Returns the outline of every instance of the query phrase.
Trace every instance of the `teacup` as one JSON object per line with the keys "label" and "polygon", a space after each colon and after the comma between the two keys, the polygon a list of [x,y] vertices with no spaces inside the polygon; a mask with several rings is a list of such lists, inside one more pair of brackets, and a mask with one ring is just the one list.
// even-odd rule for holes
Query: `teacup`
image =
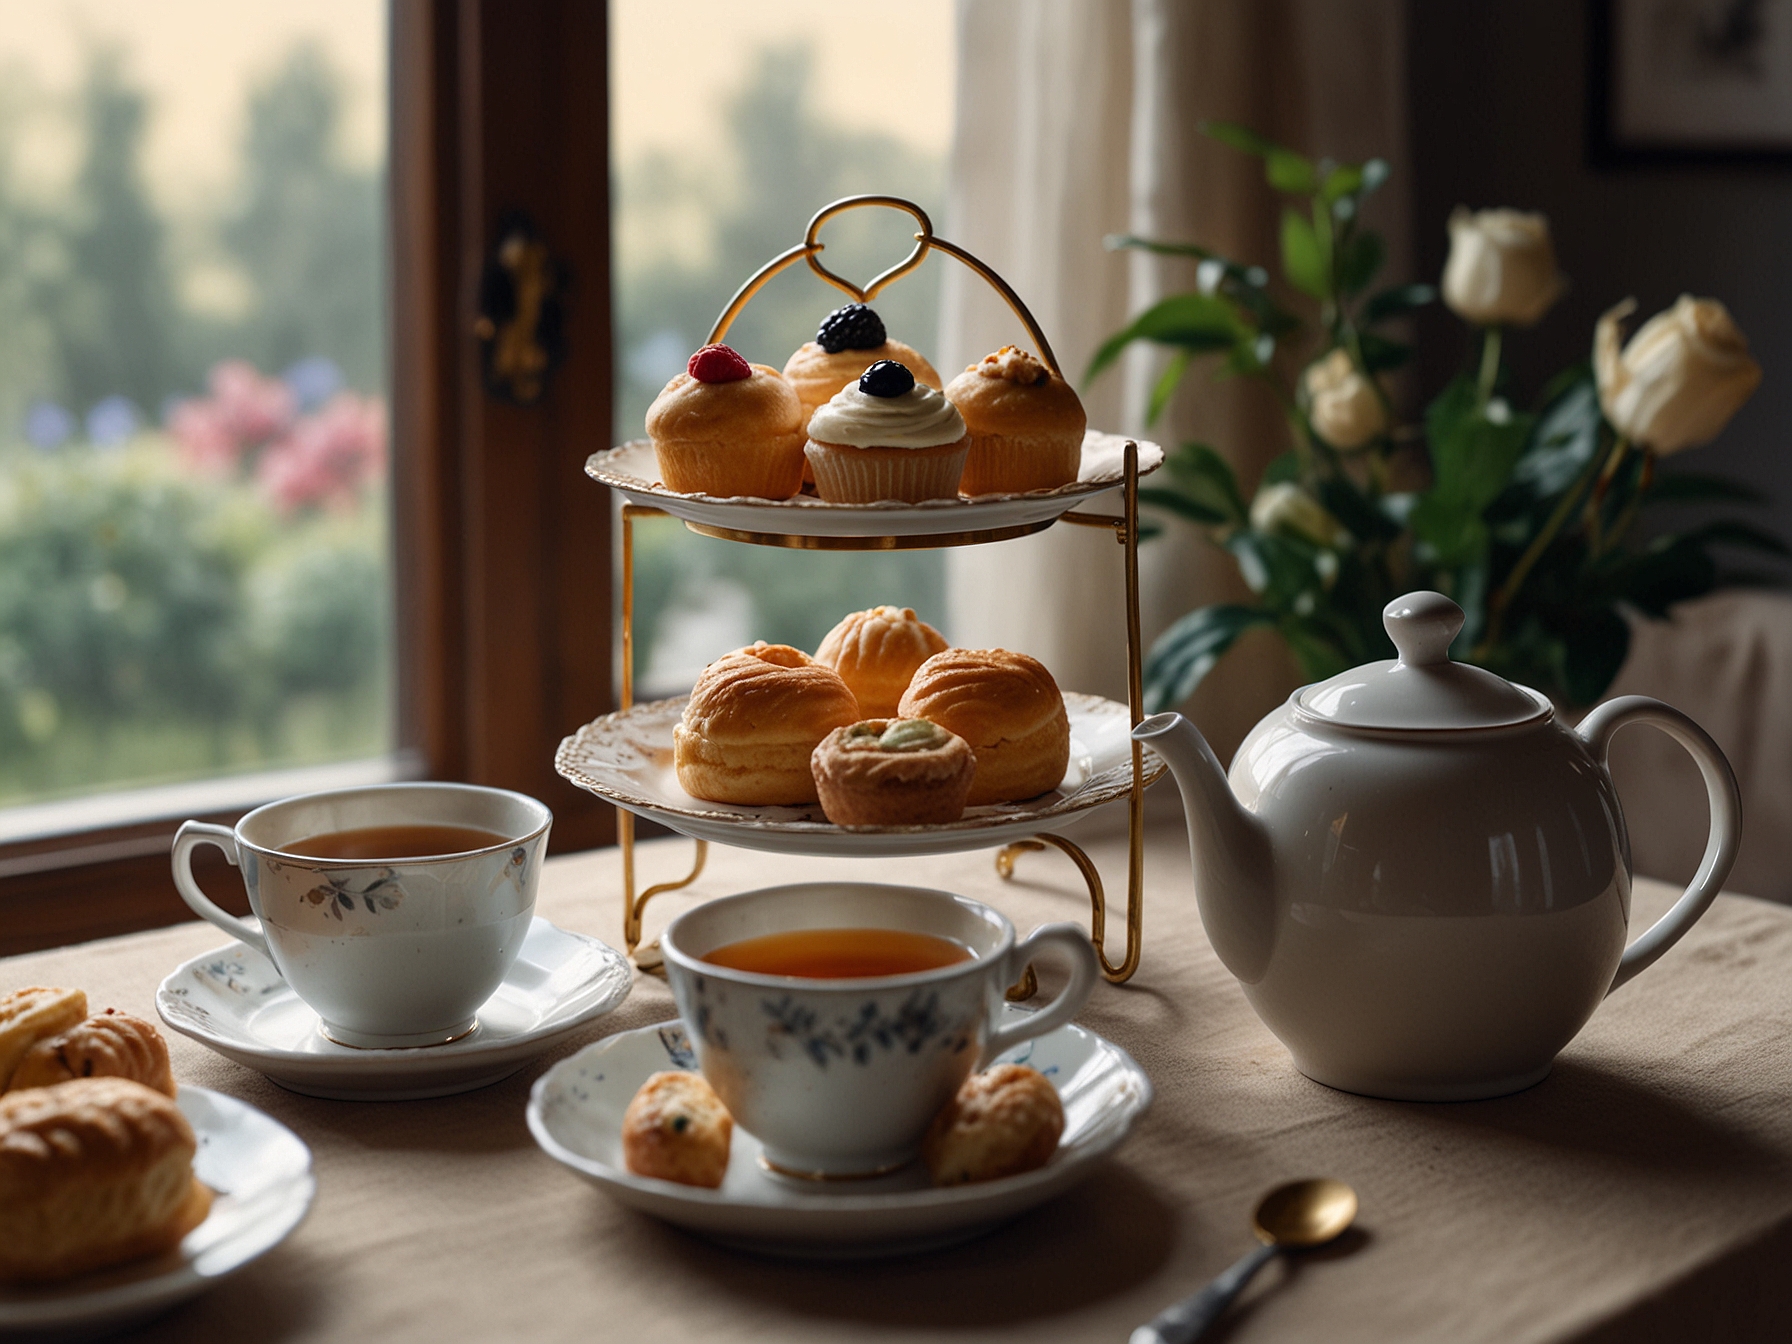
{"label": "teacup", "polygon": [[[1017,1044],[1066,1024],[1085,1004],[1100,975],[1096,956],[1084,930],[1072,923],[1045,925],[1018,942],[1013,925],[992,907],[940,890],[833,881],[772,887],[710,901],[676,918],[660,939],[669,979],[702,1072],[740,1125],[761,1141],[765,1165],[785,1175],[822,1179],[871,1176],[900,1167],[915,1158],[929,1123],[972,1070]],[[856,979],[822,979],[736,970],[703,959],[728,945],[772,934],[819,929],[876,929],[928,934],[962,945],[970,958],[929,970]],[[998,1026],[1005,989],[1019,980],[1031,959],[1055,949],[1070,963],[1070,981],[1053,1001],[1019,1022]]]}
{"label": "teacup", "polygon": [[[175,836],[171,858],[176,888],[195,913],[268,956],[299,998],[320,1015],[323,1034],[342,1044],[366,1048],[425,1046],[459,1039],[477,1027],[477,1010],[497,989],[517,957],[532,917],[537,884],[552,818],[546,806],[521,794],[495,788],[449,783],[404,783],[320,792],[271,803],[248,813],[232,828],[188,820]],[[493,842],[467,851],[391,859],[307,857],[302,841],[376,829],[441,827],[489,833]],[[216,845],[241,872],[256,923],[235,918],[208,899],[191,874],[191,852],[202,843]]]}

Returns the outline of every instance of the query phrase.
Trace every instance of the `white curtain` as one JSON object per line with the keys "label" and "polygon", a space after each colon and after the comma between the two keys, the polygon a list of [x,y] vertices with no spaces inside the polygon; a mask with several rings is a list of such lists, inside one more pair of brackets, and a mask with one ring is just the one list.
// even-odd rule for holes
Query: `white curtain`
{"label": "white curtain", "polygon": [[[1264,184],[1259,164],[1199,134],[1203,119],[1234,120],[1308,153],[1357,162],[1379,154],[1395,167],[1393,184],[1375,203],[1373,222],[1387,235],[1394,279],[1402,275],[1406,254],[1403,0],[1112,0],[960,0],[956,144],[945,235],[995,267],[1028,303],[1070,378],[1079,384],[1092,351],[1132,313],[1194,281],[1187,263],[1105,249],[1106,235],[1128,233],[1205,243],[1242,259],[1274,266],[1279,204]],[[949,627],[960,644],[1019,648],[1045,660],[1063,687],[1125,698],[1125,633],[1120,549],[1108,533],[1060,525],[1035,537],[949,553]],[[1142,349],[1082,393],[1092,425],[1172,444],[1198,438],[1226,454],[1248,489],[1285,444],[1279,412],[1261,389],[1212,383],[1197,369],[1169,413],[1148,431],[1142,412],[1162,356]],[[1246,598],[1230,562],[1191,530],[1174,528],[1141,548],[1145,644],[1183,612],[1209,601]],[[1225,759],[1251,724],[1294,685],[1294,671],[1279,642],[1268,636],[1235,648],[1187,706]],[[941,333],[942,371],[955,370],[1006,343],[1026,343],[1024,328],[976,277],[956,267],[947,276]]]}

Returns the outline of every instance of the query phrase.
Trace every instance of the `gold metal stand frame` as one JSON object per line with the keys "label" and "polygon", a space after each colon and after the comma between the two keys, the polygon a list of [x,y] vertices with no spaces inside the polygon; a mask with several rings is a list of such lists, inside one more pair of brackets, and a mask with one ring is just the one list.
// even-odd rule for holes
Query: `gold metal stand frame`
{"label": "gold metal stand frame", "polygon": [[[741,310],[769,279],[801,259],[820,277],[858,302],[867,302],[890,283],[917,268],[930,250],[952,256],[988,282],[1006,301],[1027,330],[1041,358],[1059,378],[1063,375],[1047,340],[1023,302],[999,275],[967,251],[936,236],[926,212],[917,204],[894,196],[866,195],[840,199],[818,211],[810,221],[804,242],[772,259],[742,286],[720,315],[706,343],[720,342]],[[1090,936],[1106,979],[1122,984],[1135,974],[1141,957],[1143,914],[1143,792],[1141,744],[1132,742],[1132,781],[1128,799],[1128,868],[1125,952],[1120,962],[1111,961],[1105,949],[1108,910],[1101,875],[1085,851],[1063,836],[1047,834],[1006,846],[996,856],[997,872],[1011,880],[1020,853],[1054,847],[1070,857],[1087,885],[1091,903]],[[871,206],[892,208],[911,214],[919,226],[910,255],[862,288],[828,271],[817,258],[825,247],[817,238],[825,221],[845,211]],[[1143,704],[1138,565],[1138,447],[1130,441],[1125,444],[1121,515],[1066,512],[1056,521],[1111,530],[1124,551],[1129,713],[1134,727],[1141,721]],[[742,543],[814,550],[899,550],[984,544],[1036,532],[1052,525],[1049,520],[1027,525],[922,536],[805,536],[737,530],[685,521],[685,527],[695,533]],[[664,974],[657,943],[642,945],[643,913],[654,896],[690,886],[701,875],[707,858],[708,842],[696,839],[692,869],[681,879],[657,883],[636,894],[635,817],[618,808],[617,835],[623,870],[623,932],[627,950],[642,971]],[[626,709],[634,704],[634,523],[639,519],[669,516],[661,509],[627,503],[621,507],[622,625],[619,708]],[[1030,965],[1022,981],[1009,991],[1009,998],[1024,999],[1036,990],[1036,978]]]}

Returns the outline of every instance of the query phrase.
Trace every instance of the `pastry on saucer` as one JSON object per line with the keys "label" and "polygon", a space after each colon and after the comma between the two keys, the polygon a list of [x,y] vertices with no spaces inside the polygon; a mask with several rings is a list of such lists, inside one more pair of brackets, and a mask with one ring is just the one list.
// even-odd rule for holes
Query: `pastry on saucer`
{"label": "pastry on saucer", "polygon": [[625,1165],[632,1173],[693,1186],[717,1189],[723,1182],[729,1161],[733,1121],[725,1106],[702,1075],[687,1072],[665,1071],[653,1073],[632,1098],[624,1113],[621,1132]]}
{"label": "pastry on saucer", "polygon": [[881,606],[847,615],[825,636],[815,654],[815,661],[836,671],[853,692],[863,715],[874,718],[894,718],[901,696],[921,662],[949,647],[945,638],[930,625],[920,620],[913,609]]}
{"label": "pastry on saucer", "polygon": [[911,371],[899,362],[885,360],[871,365],[855,383],[842,390],[811,416],[806,454],[820,498],[833,503],[917,502],[956,497],[968,447],[964,420],[940,392],[917,381]]}
{"label": "pastry on saucer", "polygon": [[751,497],[778,500],[795,496],[802,487],[804,456],[803,407],[794,390],[775,368],[750,364],[727,345],[714,345],[702,348],[689,359],[687,370],[670,380],[649,408],[645,423],[663,483],[672,491],[727,497]]}
{"label": "pastry on saucer", "polygon": [[177,1092],[165,1039],[152,1023],[110,1007],[56,1035],[39,1040],[23,1056],[13,1072],[7,1090],[43,1087],[87,1077],[116,1077],[132,1080],[172,1098]]}
{"label": "pastry on saucer", "polygon": [[862,303],[852,303],[830,312],[820,325],[815,340],[804,344],[788,360],[782,372],[802,401],[804,428],[814,411],[861,377],[868,367],[881,360],[893,360],[906,366],[917,381],[937,390],[942,386],[940,377],[928,361],[909,345],[888,338],[882,321],[874,310]]}
{"label": "pastry on saucer", "polygon": [[903,718],[926,718],[965,739],[976,756],[977,768],[966,802],[971,806],[1028,799],[1053,789],[1063,780],[1069,761],[1069,726],[1063,698],[1048,669],[1030,656],[1005,650],[950,649],[928,659],[917,670],[898,708]]}
{"label": "pastry on saucer", "polygon": [[963,739],[926,719],[872,719],[834,730],[813,750],[812,767],[824,815],[837,826],[849,827],[946,824],[960,819],[976,768],[975,756]]}
{"label": "pastry on saucer", "polygon": [[679,785],[695,798],[747,806],[769,806],[817,802],[818,797],[809,761],[814,748],[829,732],[862,718],[855,697],[838,675],[793,647],[761,642],[714,660],[698,678],[673,737],[674,766]]}
{"label": "pastry on saucer", "polygon": [[1058,1148],[1065,1122],[1061,1100],[1051,1082],[1036,1070],[1019,1064],[1000,1064],[967,1078],[952,1101],[935,1117],[923,1142],[923,1156],[936,1185],[948,1186],[1012,1176],[1043,1166]]}
{"label": "pastry on saucer", "polygon": [[0,996],[0,1091],[4,1091],[18,1065],[33,1046],[72,1027],[88,1016],[86,993],[78,989],[35,986],[17,989]]}
{"label": "pastry on saucer", "polygon": [[944,391],[966,422],[971,444],[959,489],[966,496],[1025,492],[1063,486],[1077,481],[1087,421],[1085,412],[1074,389],[1028,353],[1008,345],[957,375]]}

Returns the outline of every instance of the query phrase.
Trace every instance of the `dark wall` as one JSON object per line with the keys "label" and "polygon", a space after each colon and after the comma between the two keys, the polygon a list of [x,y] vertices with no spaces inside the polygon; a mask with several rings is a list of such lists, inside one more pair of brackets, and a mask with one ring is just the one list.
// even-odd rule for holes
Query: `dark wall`
{"label": "dark wall", "polygon": [[[1447,252],[1446,217],[1456,204],[1540,210],[1549,217],[1560,263],[1572,289],[1536,329],[1508,336],[1517,399],[1529,401],[1552,373],[1590,353],[1594,322],[1604,309],[1629,295],[1640,300],[1638,321],[1668,305],[1682,292],[1721,299],[1730,308],[1765,372],[1763,385],[1714,445],[1675,458],[1672,465],[1744,478],[1774,496],[1771,509],[1755,516],[1781,535],[1792,538],[1792,459],[1786,428],[1792,424],[1792,169],[1777,166],[1591,167],[1587,121],[1592,19],[1590,5],[1563,0],[1413,0],[1410,12],[1416,275],[1436,279]],[[1427,396],[1455,372],[1465,354],[1461,324],[1446,313],[1433,313],[1421,325],[1420,381]]]}

